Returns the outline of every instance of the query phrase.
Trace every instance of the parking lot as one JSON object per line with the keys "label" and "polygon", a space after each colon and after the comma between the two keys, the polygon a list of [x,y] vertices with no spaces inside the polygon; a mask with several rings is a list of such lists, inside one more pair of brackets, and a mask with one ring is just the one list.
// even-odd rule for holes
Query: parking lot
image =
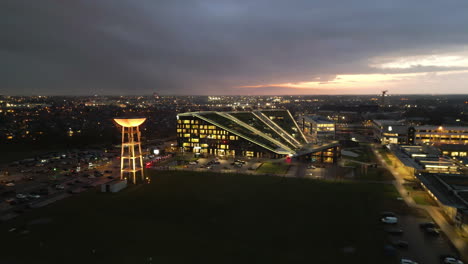
{"label": "parking lot", "polygon": [[[441,256],[448,255],[457,256],[458,258],[456,250],[451,245],[447,237],[441,231],[439,235],[430,234],[420,227],[420,223],[433,222],[430,218],[412,215],[397,215],[398,223],[396,224],[382,224],[382,228],[390,232],[390,230],[401,230],[402,234],[394,233],[388,233],[388,244],[393,246],[396,250],[398,257],[412,260],[418,263],[433,264],[437,264],[441,263]],[[396,241],[403,241],[407,242],[407,247],[395,245]]]}
{"label": "parking lot", "polygon": [[191,169],[199,171],[205,171],[223,172],[242,173],[250,173],[254,171],[262,164],[262,160],[252,159],[238,159],[230,158],[226,159],[212,158],[201,158],[196,161],[189,162],[186,166],[187,169]]}
{"label": "parking lot", "polygon": [[114,157],[117,155],[100,151],[92,151],[86,150],[63,153],[54,153],[20,161],[14,162],[0,166],[0,219],[9,219],[28,210],[46,205],[52,202],[94,187],[105,182],[109,181],[118,176],[118,160]]}

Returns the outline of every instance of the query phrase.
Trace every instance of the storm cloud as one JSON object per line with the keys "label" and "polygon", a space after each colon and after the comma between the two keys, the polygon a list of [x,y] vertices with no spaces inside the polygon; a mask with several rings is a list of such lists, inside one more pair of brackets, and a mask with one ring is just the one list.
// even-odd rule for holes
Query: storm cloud
{"label": "storm cloud", "polygon": [[[418,79],[398,83],[394,90],[411,88],[418,92],[436,92],[444,85],[444,92],[465,93],[468,65],[416,65],[389,68],[376,66],[376,62],[387,62],[400,58],[420,56],[466,55],[468,44],[468,2],[460,0],[436,1],[408,0],[382,1],[369,0],[357,1],[304,0],[299,1],[251,0],[247,1],[207,0],[137,0],[78,0],[74,1],[44,0],[39,1],[5,0],[0,3],[0,77],[0,94],[149,94],[156,91],[162,94],[197,95],[240,94],[311,94],[324,92],[316,87],[293,88],[281,85],[285,83],[299,83],[320,80],[330,81],[341,75],[420,73],[430,75],[431,85],[418,86]],[[371,89],[352,86],[332,88],[331,93],[372,93]],[[433,76],[444,72],[453,72],[455,82],[445,76],[440,83]]]}

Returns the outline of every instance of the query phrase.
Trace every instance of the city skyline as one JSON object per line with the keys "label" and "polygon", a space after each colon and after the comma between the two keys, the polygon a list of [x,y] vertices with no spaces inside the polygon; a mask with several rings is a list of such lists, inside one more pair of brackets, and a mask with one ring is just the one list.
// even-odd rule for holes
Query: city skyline
{"label": "city skyline", "polygon": [[95,2],[85,1],[70,3],[11,1],[2,2],[1,15],[7,22],[0,26],[5,34],[1,37],[0,50],[3,59],[0,63],[0,73],[3,78],[0,93],[7,95],[81,95],[104,94],[109,95],[150,94],[155,91],[163,95],[296,95],[331,94],[379,94],[379,90],[391,90],[391,94],[465,94],[468,77],[468,35],[466,31],[468,3],[458,1],[430,1],[378,3],[374,1],[361,1],[345,4],[327,1],[310,2],[252,1],[242,3],[231,1],[173,1],[161,2],[120,0]]}

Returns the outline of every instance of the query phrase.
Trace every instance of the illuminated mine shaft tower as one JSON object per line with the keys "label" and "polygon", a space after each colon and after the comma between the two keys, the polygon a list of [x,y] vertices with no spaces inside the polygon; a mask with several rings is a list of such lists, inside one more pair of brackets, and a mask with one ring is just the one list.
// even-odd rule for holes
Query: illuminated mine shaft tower
{"label": "illuminated mine shaft tower", "polygon": [[137,183],[137,175],[139,171],[143,182],[144,179],[143,164],[141,144],[141,134],[139,128],[140,125],[145,122],[146,118],[115,118],[114,121],[122,127],[122,134],[121,157],[121,179],[126,179],[134,183]]}

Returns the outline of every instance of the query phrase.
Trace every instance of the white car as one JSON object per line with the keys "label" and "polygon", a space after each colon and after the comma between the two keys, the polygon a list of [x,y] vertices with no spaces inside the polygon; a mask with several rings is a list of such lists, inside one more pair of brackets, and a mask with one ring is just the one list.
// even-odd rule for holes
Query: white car
{"label": "white car", "polygon": [[449,264],[463,264],[463,262],[462,261],[452,257],[447,257],[444,259],[444,263]]}
{"label": "white car", "polygon": [[27,198],[27,196],[23,194],[20,193],[15,196],[19,199],[23,199]]}
{"label": "white car", "polygon": [[316,169],[316,167],[312,165],[310,165],[309,164],[308,169]]}
{"label": "white car", "polygon": [[66,188],[62,185],[56,185],[55,188],[59,190],[63,190]]}
{"label": "white car", "polygon": [[384,223],[389,224],[394,224],[398,223],[398,219],[397,217],[387,216],[388,217],[384,217],[380,220]]}
{"label": "white car", "polygon": [[38,199],[40,198],[40,195],[34,194],[29,194],[30,199],[31,198]]}
{"label": "white car", "polygon": [[15,185],[15,184],[11,182],[4,185],[10,187],[16,186]]}
{"label": "white car", "polygon": [[401,264],[418,264],[418,263],[409,259],[403,259],[402,257],[401,262]]}

